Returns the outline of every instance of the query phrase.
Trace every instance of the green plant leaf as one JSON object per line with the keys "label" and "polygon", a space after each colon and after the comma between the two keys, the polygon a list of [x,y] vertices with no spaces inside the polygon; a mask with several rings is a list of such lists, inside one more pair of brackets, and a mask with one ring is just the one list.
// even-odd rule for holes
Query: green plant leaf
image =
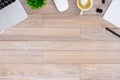
{"label": "green plant leaf", "polygon": [[27,3],[32,9],[36,9],[41,8],[46,5],[46,1],[48,0],[27,0]]}

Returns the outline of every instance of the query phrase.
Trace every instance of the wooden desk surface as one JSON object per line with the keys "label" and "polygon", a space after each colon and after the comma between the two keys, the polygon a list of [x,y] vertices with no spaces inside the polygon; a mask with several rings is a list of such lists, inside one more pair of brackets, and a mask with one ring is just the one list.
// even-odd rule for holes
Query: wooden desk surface
{"label": "wooden desk surface", "polygon": [[92,10],[88,12],[84,12],[86,13],[82,16],[79,16],[79,11],[76,6],[76,0],[69,0],[70,7],[68,11],[61,13],[59,13],[56,9],[52,0],[47,0],[47,5],[45,8],[37,10],[31,10],[26,4],[25,0],[21,0],[26,10],[29,15],[29,18],[23,22],[17,25],[4,33],[0,34],[0,80],[119,80],[120,76],[120,39],[112,34],[108,32],[104,29],[105,26],[109,27],[114,30],[120,33],[120,29],[119,29],[107,22],[102,19],[103,14],[99,14],[95,12],[96,8],[98,7],[102,8],[105,12],[107,8],[111,1],[112,0],[106,0],[106,4],[101,4],[101,0],[94,0],[94,6]]}

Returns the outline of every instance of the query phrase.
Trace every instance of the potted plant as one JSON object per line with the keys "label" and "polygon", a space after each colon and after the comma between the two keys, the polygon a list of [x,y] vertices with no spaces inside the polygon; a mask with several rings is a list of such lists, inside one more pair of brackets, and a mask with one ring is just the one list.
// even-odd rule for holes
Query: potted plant
{"label": "potted plant", "polygon": [[46,5],[46,1],[48,0],[27,0],[27,4],[33,9],[36,9],[44,7]]}

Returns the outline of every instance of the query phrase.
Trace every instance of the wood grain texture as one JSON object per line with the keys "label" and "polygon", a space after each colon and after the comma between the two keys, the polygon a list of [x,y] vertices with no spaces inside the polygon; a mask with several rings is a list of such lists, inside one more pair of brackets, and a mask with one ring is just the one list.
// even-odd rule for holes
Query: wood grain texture
{"label": "wood grain texture", "polygon": [[[72,64],[61,64],[63,65],[59,64],[60,65],[54,64],[2,64],[4,65],[0,65],[0,71],[5,73],[0,73],[1,77],[0,75],[0,78],[8,78],[17,79],[15,78],[19,79],[22,78],[20,79],[24,79],[37,80],[35,79],[41,80],[39,79],[47,80],[51,79],[56,80],[70,80],[68,79],[73,80],[79,80],[80,69],[80,65],[76,64],[73,67]],[[2,77],[3,76],[5,77]]]}
{"label": "wood grain texture", "polygon": [[1,34],[1,40],[12,40],[17,41],[15,40],[19,41],[23,40],[25,41],[34,40],[32,41],[37,40],[74,40],[72,39],[80,40],[80,29],[78,28],[68,28],[70,29],[66,28],[25,28],[27,29],[23,28],[15,28],[17,29],[12,29],[10,30],[5,33]]}
{"label": "wood grain texture", "polygon": [[120,76],[120,72],[119,68],[120,70],[120,65],[118,64],[113,64],[115,65],[111,64],[105,64],[107,65],[103,64],[93,64],[95,65],[91,64],[93,65],[89,64],[82,64],[81,67],[81,75],[80,73],[81,77],[81,80],[119,80]]}
{"label": "wood grain texture", "polygon": [[60,63],[66,63],[64,64],[71,63],[78,63],[76,64],[80,63],[78,64],[82,63],[80,64],[89,63],[95,63],[95,64],[99,63],[103,64],[102,63],[108,64],[106,63],[119,63],[120,59],[119,61],[120,54],[119,54],[120,52],[119,51],[113,52],[115,51],[88,51],[90,52],[86,51],[46,51],[43,55],[43,63],[54,63],[52,64],[57,63],[55,64]]}
{"label": "wood grain texture", "polygon": [[[53,0],[47,0],[47,4],[44,8],[36,10],[32,10],[26,3],[27,0],[20,0],[28,14],[29,18],[22,22],[17,25],[9,30],[5,32],[0,34],[0,80],[119,80],[120,78],[120,39],[114,35],[105,30],[105,27],[108,27],[117,32],[120,33],[120,29],[119,29],[113,25],[102,19],[102,17],[107,9],[111,1],[112,0],[106,0],[106,3],[104,4],[101,3],[101,0],[94,0],[94,4],[93,8],[89,11],[84,13],[83,17],[79,15],[80,12],[76,5],[76,0],[68,0],[70,5],[70,8],[66,11],[61,13],[57,11],[57,10],[53,2]],[[100,14],[96,13],[96,8],[102,8],[104,13]]]}

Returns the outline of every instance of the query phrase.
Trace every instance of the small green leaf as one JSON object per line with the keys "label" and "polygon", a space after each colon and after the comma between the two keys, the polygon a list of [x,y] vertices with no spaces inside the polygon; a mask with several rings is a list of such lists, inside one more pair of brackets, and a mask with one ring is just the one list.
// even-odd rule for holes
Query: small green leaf
{"label": "small green leaf", "polygon": [[27,0],[27,3],[32,9],[36,9],[41,8],[46,5],[46,1],[48,0]]}

